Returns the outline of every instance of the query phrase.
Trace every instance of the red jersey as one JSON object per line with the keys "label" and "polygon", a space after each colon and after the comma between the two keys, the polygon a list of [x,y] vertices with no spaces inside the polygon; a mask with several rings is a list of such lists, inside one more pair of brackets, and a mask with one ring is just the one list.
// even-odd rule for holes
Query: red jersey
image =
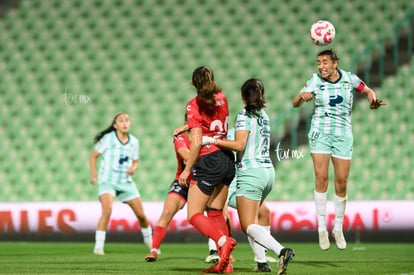
{"label": "red jersey", "polygon": [[[186,106],[186,110],[189,128],[202,128],[202,136],[207,136],[219,139],[223,139],[226,137],[228,128],[228,119],[229,115],[228,104],[226,96],[220,91],[215,95],[215,99],[216,103],[213,109],[208,109],[208,107],[202,102],[198,96],[189,101]],[[200,152],[199,156],[205,155],[221,149],[215,145],[211,144],[207,146],[202,146]]]}
{"label": "red jersey", "polygon": [[[177,170],[175,178],[175,180],[179,180],[178,179],[183,170],[185,169],[185,165],[184,160],[180,155],[178,152],[179,149],[184,147],[189,149],[190,147],[190,142],[186,135],[184,133],[180,133],[174,140],[174,146],[176,154],[177,164]],[[189,182],[191,179],[191,174],[188,179]]]}

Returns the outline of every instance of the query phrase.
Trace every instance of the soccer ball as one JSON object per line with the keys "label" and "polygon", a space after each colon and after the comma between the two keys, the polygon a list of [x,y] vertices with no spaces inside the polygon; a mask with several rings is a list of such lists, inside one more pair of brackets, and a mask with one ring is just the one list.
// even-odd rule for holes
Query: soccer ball
{"label": "soccer ball", "polygon": [[324,20],[319,20],[312,24],[312,25],[309,33],[311,41],[315,44],[321,46],[326,45],[330,43],[334,40],[336,34],[334,25],[328,21]]}

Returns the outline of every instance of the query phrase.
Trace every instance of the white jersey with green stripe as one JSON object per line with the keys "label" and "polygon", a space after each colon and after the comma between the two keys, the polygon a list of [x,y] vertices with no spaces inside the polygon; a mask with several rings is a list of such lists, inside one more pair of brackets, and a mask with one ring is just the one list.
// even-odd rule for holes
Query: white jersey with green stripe
{"label": "white jersey with green stripe", "polygon": [[119,184],[133,181],[128,174],[128,170],[131,165],[133,160],[139,160],[139,142],[137,138],[129,134],[127,143],[122,143],[118,138],[115,131],[113,131],[101,137],[103,138],[95,145],[95,150],[99,152],[102,158],[100,164],[98,180],[98,184],[104,183]]}
{"label": "white jersey with green stripe", "polygon": [[339,78],[336,82],[331,82],[325,79],[321,78],[319,74],[313,74],[306,84],[301,90],[301,92],[311,92],[314,97],[315,111],[312,118],[311,127],[311,131],[317,131],[326,134],[339,135],[352,134],[351,115],[355,90],[360,91],[361,87],[365,86],[358,76],[350,72],[347,72],[343,70],[338,70],[339,74]]}
{"label": "white jersey with green stripe", "polygon": [[273,167],[269,153],[270,145],[270,122],[268,114],[262,109],[255,115],[251,115],[247,114],[245,108],[237,114],[235,131],[242,130],[249,131],[249,135],[244,152],[237,154],[237,167],[242,170],[250,168],[267,167]]}

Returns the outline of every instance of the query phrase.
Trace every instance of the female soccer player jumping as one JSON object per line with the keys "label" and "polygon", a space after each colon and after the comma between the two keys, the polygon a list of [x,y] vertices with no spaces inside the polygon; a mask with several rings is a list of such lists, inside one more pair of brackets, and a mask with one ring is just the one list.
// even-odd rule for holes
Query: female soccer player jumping
{"label": "female soccer player jumping", "polygon": [[323,250],[329,249],[330,245],[326,222],[326,213],[329,163],[332,160],[334,171],[334,181],[335,193],[334,197],[335,213],[335,220],[332,235],[335,240],[338,249],[345,249],[347,245],[343,233],[343,222],[347,199],[347,183],[351,162],[353,146],[353,138],[351,120],[351,114],[353,105],[354,91],[366,95],[370,104],[370,109],[376,109],[385,104],[381,100],[376,98],[376,94],[356,75],[338,68],[339,59],[334,50],[322,50],[317,56],[317,65],[319,73],[314,74],[293,100],[293,107],[299,107],[305,102],[314,100],[315,110],[312,118],[311,125],[308,135],[309,144],[314,167],[315,181],[314,200],[315,200],[318,223],[319,246]]}

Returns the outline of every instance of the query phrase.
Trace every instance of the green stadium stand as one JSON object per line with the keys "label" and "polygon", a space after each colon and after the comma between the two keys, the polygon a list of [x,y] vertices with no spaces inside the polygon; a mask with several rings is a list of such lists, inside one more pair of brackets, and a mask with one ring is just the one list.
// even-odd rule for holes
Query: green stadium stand
{"label": "green stadium stand", "polygon": [[[0,123],[0,140],[5,152],[0,157],[1,201],[35,201],[96,200],[96,189],[89,184],[88,158],[93,148],[93,137],[101,130],[108,126],[115,114],[121,111],[129,112],[133,122],[131,132],[139,138],[141,145],[141,164],[135,179],[144,200],[162,200],[175,173],[175,161],[171,138],[172,131],[182,123],[185,103],[196,94],[190,83],[192,70],[203,63],[214,68],[217,81],[229,97],[231,119],[241,107],[239,90],[242,82],[249,77],[258,77],[265,82],[268,111],[272,119],[290,107],[290,101],[315,69],[315,54],[322,48],[311,45],[308,36],[309,26],[318,19],[329,19],[337,28],[337,38],[332,44],[341,58],[341,67],[350,68],[351,57],[363,49],[365,44],[378,37],[391,38],[393,34],[393,24],[414,8],[410,1],[361,1],[351,0],[346,2],[298,1],[244,1],[232,0],[223,2],[186,0],[182,1],[92,1],[21,0],[17,8],[8,11],[0,20],[0,99],[2,103]],[[413,94],[406,95],[407,87],[413,87],[412,69],[411,65],[377,90],[391,105],[375,113],[368,112],[362,102],[355,107],[355,158],[350,179],[350,188],[356,199],[413,199],[413,186],[407,183],[413,178],[412,161],[413,130],[407,112],[412,108]],[[312,165],[307,147],[301,145],[305,158],[276,163],[277,181],[270,200],[312,200],[313,176]],[[387,173],[375,175],[378,165]]]}

